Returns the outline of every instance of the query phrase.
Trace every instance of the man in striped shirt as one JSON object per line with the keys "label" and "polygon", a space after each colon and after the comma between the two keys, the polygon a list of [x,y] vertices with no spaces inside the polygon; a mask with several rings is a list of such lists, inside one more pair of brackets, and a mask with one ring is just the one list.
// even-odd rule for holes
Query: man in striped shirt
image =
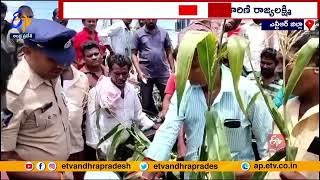
{"label": "man in striped shirt", "polygon": [[[206,99],[208,95],[207,83],[201,69],[197,55],[195,52],[188,81],[182,100],[178,114],[177,105],[177,98],[176,94],[173,95],[169,109],[166,115],[166,119],[157,132],[146,154],[147,160],[165,161],[169,159],[169,155],[177,137],[182,124],[184,124],[185,128],[187,149],[185,160],[191,161],[195,161],[199,160],[200,150],[206,121],[205,114],[207,107]],[[251,145],[252,141],[252,132],[256,138],[260,158],[264,158],[267,156],[268,140],[268,136],[272,131],[272,118],[265,103],[260,96],[255,102],[253,106],[249,109],[247,119],[240,108],[235,96],[230,69],[223,65],[218,70],[213,91],[214,101],[211,107],[218,113],[219,117],[224,123],[224,127],[231,152],[233,160],[243,160],[252,161],[256,159]],[[248,104],[250,100],[258,90],[256,86],[246,78],[240,77],[239,90],[244,101]],[[153,173],[143,172],[143,179],[153,179],[157,173]],[[185,173],[185,179],[189,179],[189,173]]]}
{"label": "man in striped shirt", "polygon": [[[277,66],[279,63],[279,61],[277,57],[277,52],[275,49],[271,48],[265,48],[262,52],[260,56],[261,59],[260,64],[261,72],[257,74],[260,83],[263,88],[267,94],[271,96],[272,100],[276,95],[277,93],[282,87],[283,81],[275,70]],[[252,73],[250,74],[249,74],[247,78],[248,78],[254,82],[256,82],[253,73]]]}

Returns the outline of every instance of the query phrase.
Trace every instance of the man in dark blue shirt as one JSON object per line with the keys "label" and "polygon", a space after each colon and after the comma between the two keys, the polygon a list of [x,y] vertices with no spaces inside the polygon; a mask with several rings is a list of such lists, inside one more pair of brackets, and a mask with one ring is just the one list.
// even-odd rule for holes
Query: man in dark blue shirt
{"label": "man in dark blue shirt", "polygon": [[140,82],[140,90],[142,98],[142,106],[145,111],[153,113],[158,114],[158,110],[156,109],[152,96],[154,84],[158,89],[163,100],[164,94],[165,86],[170,73],[168,62],[168,60],[171,68],[171,72],[174,72],[174,60],[172,54],[172,45],[167,31],[156,25],[158,20],[153,19],[149,19],[145,21],[145,26],[139,29],[136,33],[133,38],[132,49],[132,59],[138,74],[138,78]]}

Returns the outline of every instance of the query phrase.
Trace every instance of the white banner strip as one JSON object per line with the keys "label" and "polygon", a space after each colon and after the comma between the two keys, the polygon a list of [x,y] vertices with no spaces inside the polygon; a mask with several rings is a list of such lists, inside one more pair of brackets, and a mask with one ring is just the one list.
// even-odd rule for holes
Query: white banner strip
{"label": "white banner strip", "polygon": [[241,19],[243,18],[272,19],[309,19],[317,18],[317,2],[232,2],[232,18],[237,18]]}
{"label": "white banner strip", "polygon": [[[185,18],[189,19],[198,18],[208,18],[208,2],[199,2],[195,3],[189,2],[63,2],[63,17],[68,19],[77,18],[95,18],[99,19],[104,18],[116,19],[135,18],[153,18],[174,19]],[[179,5],[197,5],[197,15],[187,16],[183,16],[179,15]]]}

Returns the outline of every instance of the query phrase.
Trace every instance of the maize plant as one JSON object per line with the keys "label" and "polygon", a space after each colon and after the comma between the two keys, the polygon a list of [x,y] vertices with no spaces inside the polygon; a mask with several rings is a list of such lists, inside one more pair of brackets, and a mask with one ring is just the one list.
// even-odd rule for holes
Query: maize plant
{"label": "maize plant", "polygon": [[[206,124],[205,126],[202,145],[200,149],[200,161],[231,161],[231,154],[227,140],[224,131],[222,122],[215,111],[211,107],[213,100],[212,92],[214,88],[214,83],[217,70],[219,67],[219,61],[223,56],[223,51],[218,49],[218,38],[213,32],[192,31],[188,31],[185,35],[179,47],[177,65],[177,86],[176,93],[177,91],[178,109],[179,109],[185,88],[186,83],[189,75],[194,54],[197,51],[201,68],[208,83],[207,111],[202,115],[206,117]],[[191,179],[233,179],[234,176],[233,172],[218,172],[204,173],[191,173]]]}
{"label": "maize plant", "polygon": [[[223,57],[228,56],[231,71],[233,80],[234,90],[240,108],[247,117],[248,110],[254,103],[257,98],[261,94],[274,121],[283,136],[285,137],[287,146],[285,152],[277,152],[267,161],[278,161],[285,157],[289,161],[295,160],[297,148],[293,146],[291,132],[292,128],[292,124],[290,120],[286,115],[285,105],[289,97],[297,83],[302,73],[304,68],[309,62],[316,49],[319,45],[319,38],[309,40],[298,52],[295,58],[296,62],[287,84],[284,85],[285,95],[284,113],[279,112],[268,95],[263,90],[255,73],[254,74],[256,81],[260,91],[254,95],[250,102],[243,102],[238,87],[243,65],[244,55],[246,51],[250,57],[249,43],[243,38],[235,36],[230,37],[226,46],[220,46],[222,39],[222,34],[218,40],[217,35],[212,32],[194,31],[188,31],[185,35],[179,47],[177,58],[177,85],[176,89],[178,104],[178,112],[190,71],[194,53],[198,53],[200,65],[208,84],[207,111],[202,115],[206,117],[206,124],[205,126],[202,145],[200,149],[199,161],[232,161],[231,153],[224,130],[223,121],[219,119],[217,112],[210,107],[213,102],[212,90],[214,90],[217,68],[221,68],[219,64]],[[121,134],[125,131],[129,132],[135,139],[134,154],[130,160],[138,161],[143,159],[144,155],[143,151],[149,147],[150,142],[137,127],[126,128],[119,124],[101,139],[99,143],[100,144],[107,139],[114,136],[110,154],[105,158],[111,160],[115,153],[117,147],[121,141]],[[290,35],[287,32],[280,36],[280,47],[283,57],[283,64],[286,64],[285,60],[292,45],[303,34],[296,32]],[[190,178],[193,179],[235,179],[234,172],[202,172],[196,173],[192,172]],[[251,179],[263,179],[268,172],[256,172]],[[99,122],[97,126],[99,129]]]}
{"label": "maize plant", "polygon": [[[293,145],[294,139],[291,134],[293,126],[292,122],[287,114],[286,109],[286,104],[295,87],[301,76],[305,67],[309,63],[319,44],[319,38],[312,38],[298,51],[294,57],[288,57],[290,49],[295,42],[303,35],[303,31],[296,31],[289,34],[287,31],[279,33],[280,46],[280,50],[283,56],[283,64],[286,65],[286,59],[290,58],[291,60],[296,62],[288,80],[287,84],[284,83],[285,94],[284,95],[284,104],[283,113],[279,112],[268,95],[263,92],[261,85],[257,83],[274,121],[281,133],[284,137],[286,142],[286,147],[285,154],[281,152],[276,153],[267,161],[278,161],[285,157],[285,161],[294,161],[297,153],[298,149]],[[263,179],[268,172],[256,172],[252,177],[252,179]],[[285,65],[283,71],[285,77]],[[256,81],[258,82],[256,75],[255,77]]]}
{"label": "maize plant", "polygon": [[[97,160],[101,160],[112,161],[117,159],[116,154],[118,153],[120,145],[124,145],[126,150],[132,150],[133,152],[132,156],[126,160],[129,161],[141,161],[145,158],[144,151],[149,147],[151,142],[137,126],[134,122],[130,128],[125,126],[121,124],[121,121],[116,115],[106,108],[106,110],[98,106],[98,108],[94,111],[96,118],[96,123],[97,129],[99,133],[101,132],[99,124],[100,117],[101,115],[101,111],[106,111],[116,119],[119,123],[112,129],[108,133],[103,135],[99,134],[100,139],[97,145],[97,149],[96,154]],[[110,149],[107,154],[102,153],[98,146],[110,139],[112,139]],[[126,179],[135,179],[142,175],[138,172],[123,178]],[[128,135],[134,139],[133,146],[127,142],[128,136],[126,136],[126,132],[130,134]],[[170,161],[174,161],[178,158],[176,153],[171,153],[170,156],[171,157]],[[93,97],[88,97],[91,98]]]}

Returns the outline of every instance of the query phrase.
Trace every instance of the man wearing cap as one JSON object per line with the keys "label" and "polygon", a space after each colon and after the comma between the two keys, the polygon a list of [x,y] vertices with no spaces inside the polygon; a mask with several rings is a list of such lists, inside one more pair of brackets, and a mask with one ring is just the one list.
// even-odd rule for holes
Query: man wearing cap
{"label": "man wearing cap", "polygon": [[[70,152],[70,142],[68,112],[65,102],[62,95],[62,89],[59,77],[65,66],[69,66],[75,58],[75,52],[70,39],[77,33],[51,20],[38,19],[34,19],[29,27],[27,27],[26,32],[35,34],[35,39],[24,40],[24,55],[21,61],[15,69],[9,82],[6,95],[7,103],[7,108],[14,114],[8,126],[2,129],[1,140],[1,160],[67,160]],[[8,173],[9,176],[24,179],[61,179],[64,175],[58,172],[42,173],[29,173]]]}

